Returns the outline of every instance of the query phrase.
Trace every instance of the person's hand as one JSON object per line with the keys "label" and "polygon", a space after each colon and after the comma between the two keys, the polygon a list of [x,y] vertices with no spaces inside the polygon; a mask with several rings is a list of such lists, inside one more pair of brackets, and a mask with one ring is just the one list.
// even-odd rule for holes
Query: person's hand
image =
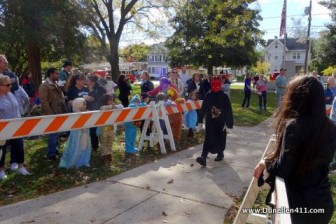
{"label": "person's hand", "polygon": [[266,165],[265,164],[265,160],[261,160],[258,164],[254,169],[254,173],[253,176],[258,179],[265,169]]}
{"label": "person's hand", "polygon": [[85,99],[87,102],[93,102],[95,99],[91,96],[86,96]]}

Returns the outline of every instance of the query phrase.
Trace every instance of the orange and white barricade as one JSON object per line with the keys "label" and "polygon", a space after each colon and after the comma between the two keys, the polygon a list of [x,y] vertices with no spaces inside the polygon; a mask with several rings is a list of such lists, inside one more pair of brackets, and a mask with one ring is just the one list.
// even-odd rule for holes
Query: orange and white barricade
{"label": "orange and white barricade", "polygon": [[[161,152],[166,153],[165,147],[163,139],[169,139],[172,150],[175,150],[175,146],[167,114],[190,110],[199,109],[201,104],[201,100],[200,102],[179,104],[175,106],[165,107],[161,104],[155,105],[154,103],[148,106],[99,111],[91,111],[83,112],[32,117],[0,120],[0,141],[10,139],[54,133],[74,130],[109,125],[118,124],[142,120],[146,120],[140,140],[139,150],[142,148],[143,140],[150,140],[151,144],[156,141],[160,143]],[[151,138],[146,138],[146,132],[150,121],[153,121],[155,131],[151,136]],[[168,133],[167,135],[163,135],[159,121],[160,118],[164,118]]]}
{"label": "orange and white barricade", "polygon": [[[164,107],[163,102],[160,102],[156,105],[154,101],[149,104],[153,111],[152,116],[149,117],[145,120],[140,139],[138,149],[141,150],[143,146],[143,144],[145,140],[149,141],[151,148],[154,144],[159,143],[161,152],[165,154],[166,152],[164,141],[164,139],[168,139],[170,143],[170,146],[173,151],[176,151],[174,140],[173,138],[171,129],[167,114]],[[161,128],[160,121],[158,120],[163,119],[167,129],[167,135],[164,134]],[[154,122],[153,123],[151,132],[148,137],[146,134],[150,124],[150,122]]]}
{"label": "orange and white barricade", "polygon": [[118,109],[117,110],[95,111],[90,111],[78,113],[73,113],[54,115],[41,116],[24,118],[0,120],[0,140],[12,139],[16,138],[61,132],[79,129],[116,124],[133,121],[142,120],[148,118],[152,112],[152,110],[148,105],[143,107]]}
{"label": "orange and white barricade", "polygon": [[[164,102],[160,102],[155,105],[155,103],[151,101],[151,105],[153,109],[153,116],[149,117],[145,122],[143,128],[140,139],[138,149],[141,150],[143,146],[144,140],[148,140],[152,148],[154,144],[159,143],[160,147],[162,153],[166,153],[165,145],[164,143],[164,139],[168,140],[170,144],[171,150],[176,151],[175,143],[174,140],[169,120],[168,115],[169,114],[177,113],[187,111],[199,109],[201,108],[202,101],[198,101],[194,102],[187,102],[182,104],[178,104],[171,106],[164,106]],[[162,119],[164,122],[167,130],[167,134],[164,134],[161,129],[159,120]],[[146,133],[151,121],[153,122],[152,132],[147,137]]]}

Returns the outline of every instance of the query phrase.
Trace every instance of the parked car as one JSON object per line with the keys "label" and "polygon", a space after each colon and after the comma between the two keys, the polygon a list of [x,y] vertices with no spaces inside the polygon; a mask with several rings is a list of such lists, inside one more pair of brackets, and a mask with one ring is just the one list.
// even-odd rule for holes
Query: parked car
{"label": "parked car", "polygon": [[271,74],[270,77],[269,81],[275,81],[277,76],[281,73],[279,72],[275,72]]}

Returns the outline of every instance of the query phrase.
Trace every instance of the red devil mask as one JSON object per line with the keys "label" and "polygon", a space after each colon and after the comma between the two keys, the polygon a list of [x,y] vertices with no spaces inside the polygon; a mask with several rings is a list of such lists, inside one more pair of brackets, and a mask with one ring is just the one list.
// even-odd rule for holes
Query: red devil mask
{"label": "red devil mask", "polygon": [[221,90],[222,80],[220,77],[212,77],[211,80],[211,91],[214,92],[219,92]]}

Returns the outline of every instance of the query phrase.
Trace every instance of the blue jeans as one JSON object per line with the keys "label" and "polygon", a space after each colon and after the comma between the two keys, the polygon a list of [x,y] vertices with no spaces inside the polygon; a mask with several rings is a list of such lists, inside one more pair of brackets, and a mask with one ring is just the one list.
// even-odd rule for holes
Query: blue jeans
{"label": "blue jeans", "polygon": [[58,152],[57,146],[58,144],[59,137],[59,133],[53,133],[48,135],[48,151],[47,153],[48,157],[55,156]]}

